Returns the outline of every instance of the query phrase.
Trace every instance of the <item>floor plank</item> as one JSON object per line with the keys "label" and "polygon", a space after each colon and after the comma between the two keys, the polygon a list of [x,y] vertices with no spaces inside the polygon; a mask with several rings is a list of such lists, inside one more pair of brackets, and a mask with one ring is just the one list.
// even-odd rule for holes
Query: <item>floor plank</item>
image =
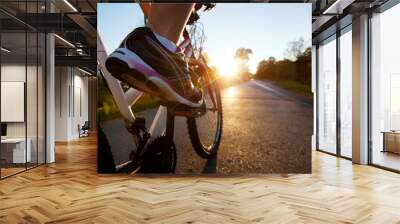
{"label": "floor plank", "polygon": [[152,176],[100,175],[96,173],[96,138],[90,137],[74,142],[57,144],[56,163],[36,168],[15,176],[0,181],[0,223],[174,223],[400,223],[400,175],[369,166],[353,165],[350,161],[313,151],[313,173],[309,175],[262,175],[215,177],[204,176],[200,177]]}

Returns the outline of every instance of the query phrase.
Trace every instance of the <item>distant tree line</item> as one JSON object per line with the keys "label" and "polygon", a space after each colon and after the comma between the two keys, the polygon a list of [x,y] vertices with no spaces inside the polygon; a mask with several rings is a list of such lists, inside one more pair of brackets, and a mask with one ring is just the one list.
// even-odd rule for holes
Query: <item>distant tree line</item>
{"label": "distant tree line", "polygon": [[305,47],[305,42],[303,38],[290,42],[287,49],[285,53],[285,59],[281,60],[277,60],[273,57],[269,57],[267,60],[263,60],[259,62],[255,76],[258,79],[267,79],[276,81],[283,80],[287,80],[294,81],[309,85],[311,84],[311,47]]}

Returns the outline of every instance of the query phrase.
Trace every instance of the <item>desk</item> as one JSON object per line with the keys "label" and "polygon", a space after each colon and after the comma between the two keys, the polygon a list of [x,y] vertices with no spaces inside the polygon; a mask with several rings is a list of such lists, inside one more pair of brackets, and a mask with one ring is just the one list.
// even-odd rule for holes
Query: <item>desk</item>
{"label": "desk", "polygon": [[[21,163],[30,162],[31,160],[31,139],[27,139],[23,138],[4,138],[6,139],[1,139],[1,151],[2,149],[1,156],[9,163]],[[28,143],[25,152],[25,148],[26,142]]]}
{"label": "desk", "polygon": [[383,152],[390,152],[400,154],[400,131],[385,131],[387,132],[382,132],[383,134]]}

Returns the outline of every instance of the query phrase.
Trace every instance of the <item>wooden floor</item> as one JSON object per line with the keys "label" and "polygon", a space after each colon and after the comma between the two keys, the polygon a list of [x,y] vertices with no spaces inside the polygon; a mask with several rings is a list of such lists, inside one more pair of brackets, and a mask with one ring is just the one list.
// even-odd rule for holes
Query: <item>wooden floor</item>
{"label": "wooden floor", "polygon": [[400,155],[395,153],[387,152],[375,151],[373,155],[373,162],[376,164],[387,167],[397,170],[400,170]]}
{"label": "wooden floor", "polygon": [[24,167],[15,167],[17,168],[13,167],[9,167],[5,168],[1,168],[1,173],[2,177],[6,177],[17,173],[25,171],[27,169]]}
{"label": "wooden floor", "polygon": [[97,175],[96,170],[96,147],[95,138],[91,137],[78,142],[57,145],[57,163],[40,167],[0,181],[0,223],[41,223],[45,222],[56,223],[400,223],[400,175],[368,166],[351,165],[351,162],[318,152],[313,152],[313,175],[260,175],[233,177],[139,177],[120,175]]}

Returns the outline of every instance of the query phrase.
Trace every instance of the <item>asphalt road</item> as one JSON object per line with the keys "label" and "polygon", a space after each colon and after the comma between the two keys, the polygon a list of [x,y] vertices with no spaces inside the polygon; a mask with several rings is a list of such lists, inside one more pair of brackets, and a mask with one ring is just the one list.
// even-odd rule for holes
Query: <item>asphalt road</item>
{"label": "asphalt road", "polygon": [[177,118],[175,125],[175,143],[177,147],[177,173],[185,174],[198,173],[238,174],[251,173],[304,173],[311,172],[311,138],[313,126],[313,110],[311,101],[274,86],[267,82],[259,81],[250,81],[237,86],[230,87],[224,90],[222,95],[224,119],[222,141],[216,158],[211,160],[201,159],[192,149],[186,128],[185,118]]}
{"label": "asphalt road", "polygon": [[[177,117],[175,123],[175,134],[174,139],[177,149],[177,168],[176,173],[181,174],[215,173],[220,174],[274,173],[306,173],[311,172],[311,142],[313,113],[312,101],[276,87],[270,83],[262,81],[250,81],[242,84],[224,89],[222,93],[224,123],[222,138],[217,157],[210,160],[203,159],[197,155],[191,145],[186,125],[186,118]],[[130,147],[128,143],[129,135],[124,129],[122,121],[114,120],[105,125],[105,131],[114,147],[114,158],[116,163],[121,163],[128,158]],[[146,123],[149,125],[157,110],[145,111]]]}

